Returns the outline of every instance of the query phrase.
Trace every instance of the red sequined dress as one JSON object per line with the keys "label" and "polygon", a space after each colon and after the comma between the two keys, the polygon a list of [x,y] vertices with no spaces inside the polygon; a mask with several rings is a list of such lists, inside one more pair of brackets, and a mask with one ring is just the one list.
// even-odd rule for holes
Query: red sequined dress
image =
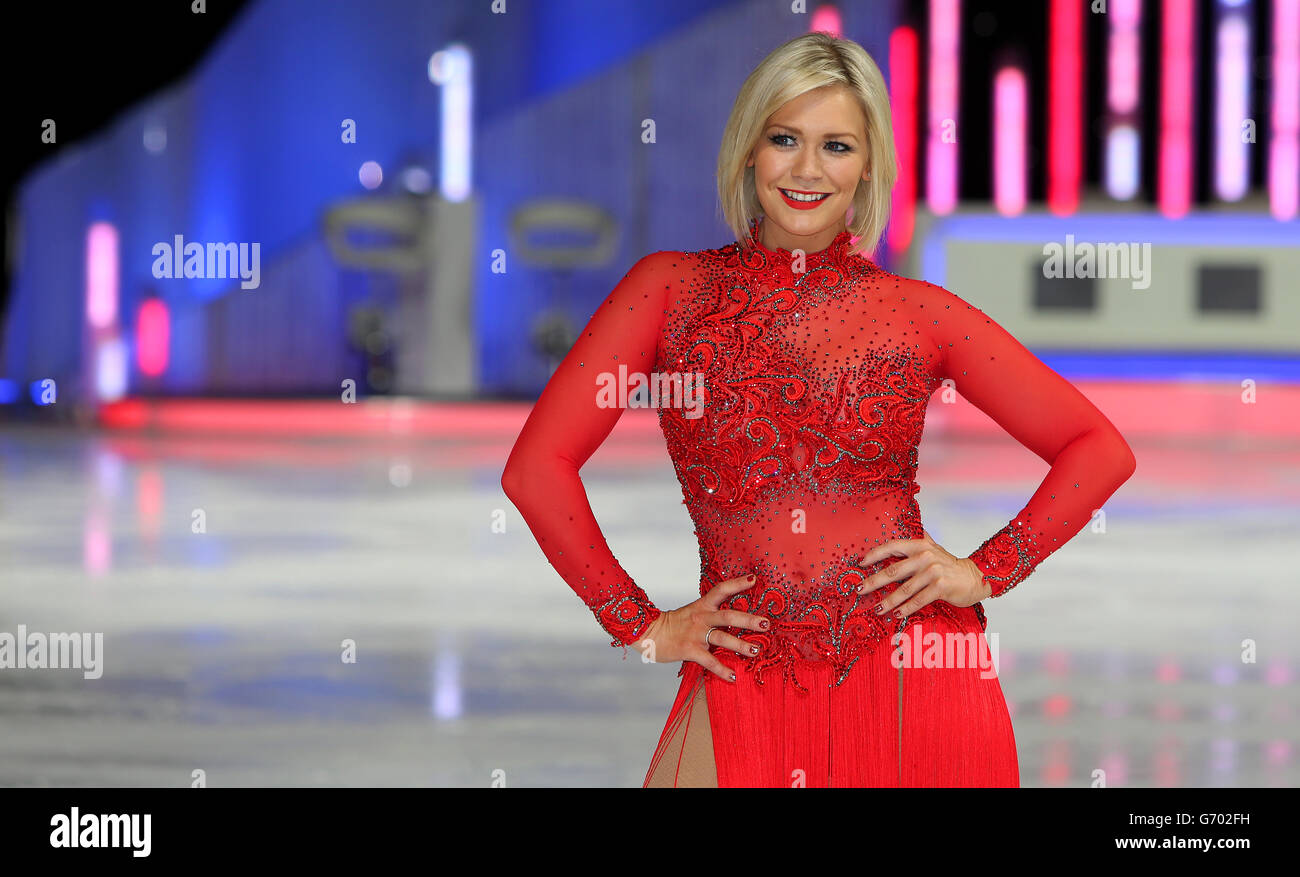
{"label": "red sequined dress", "polygon": [[[714,646],[712,652],[738,676],[729,683],[692,661],[682,662],[682,681],[646,778],[646,785],[792,786],[899,786],[1019,785],[1013,726],[996,676],[989,668],[983,607],[934,602],[900,621],[875,614],[873,606],[897,585],[859,596],[856,587],[898,557],[859,567],[856,561],[879,543],[923,536],[915,477],[926,408],[943,386],[974,404],[1052,467],[1023,510],[970,555],[997,597],[1024,580],[1044,558],[1076,534],[1135,469],[1131,450],[1113,425],[1082,395],[980,310],[939,286],[891,274],[851,249],[847,230],[822,251],[807,254],[763,247],[755,223],[752,242],[696,252],[657,252],[639,260],[600,306],[548,383],[516,441],[501,482],[549,560],[619,646],[634,643],[660,611],[612,555],[591,510],[578,472],[623,413],[607,391],[610,381],[645,376],[639,399],[653,402],[699,543],[701,596],[720,581],[754,573],[755,584],[723,605],[772,619],[769,631],[725,630],[761,648],[756,658]],[[937,641],[948,644],[946,660],[920,660]],[[967,661],[953,641],[972,646]]]}

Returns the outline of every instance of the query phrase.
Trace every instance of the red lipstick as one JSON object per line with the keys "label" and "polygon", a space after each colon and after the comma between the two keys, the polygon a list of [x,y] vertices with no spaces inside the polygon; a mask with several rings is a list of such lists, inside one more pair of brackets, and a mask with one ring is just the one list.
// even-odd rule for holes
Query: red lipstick
{"label": "red lipstick", "polygon": [[[803,210],[807,210],[815,208],[829,199],[830,193],[808,192],[800,190],[786,190],[778,187],[778,191],[786,204],[794,209]],[[826,196],[816,200],[802,201],[793,199],[786,194],[787,191],[798,194],[807,195],[822,195]]]}

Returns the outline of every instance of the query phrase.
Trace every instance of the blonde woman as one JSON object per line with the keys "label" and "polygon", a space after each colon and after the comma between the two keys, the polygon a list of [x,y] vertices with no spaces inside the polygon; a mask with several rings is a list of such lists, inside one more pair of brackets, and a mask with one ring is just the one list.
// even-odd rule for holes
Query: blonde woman
{"label": "blonde woman", "polygon": [[[502,481],[549,560],[619,645],[636,647],[657,662],[682,662],[681,683],[646,776],[645,786],[1017,786],[1020,776],[1007,705],[988,658],[982,600],[1004,594],[1071,537],[1134,471],[1135,459],[1121,434],[1085,397],[979,310],[941,287],[891,274],[869,259],[885,226],[896,169],[886,85],[874,61],[854,42],[814,32],[789,41],[766,57],[743,84],[725,129],[717,169],[722,211],[737,240],[716,250],[653,253],[637,262],[594,315],[539,397],[507,462]],[[622,413],[600,389],[619,374],[645,375],[646,386],[658,385],[658,418],[700,544],[700,599],[677,609],[662,611],[617,563],[594,520],[578,472]],[[928,401],[939,386],[950,386],[1052,466],[1018,515],[966,557],[937,544],[923,527],[916,496],[917,451]],[[698,389],[693,402],[672,388]]]}

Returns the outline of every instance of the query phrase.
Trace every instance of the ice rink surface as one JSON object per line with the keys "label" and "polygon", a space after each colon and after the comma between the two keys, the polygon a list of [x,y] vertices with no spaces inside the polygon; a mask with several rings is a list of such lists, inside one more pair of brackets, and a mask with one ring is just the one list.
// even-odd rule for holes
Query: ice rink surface
{"label": "ice rink surface", "polygon": [[[8,786],[189,786],[199,770],[208,786],[639,786],[675,694],[678,664],[647,664],[613,647],[588,611],[551,568],[498,482],[514,433],[416,440],[210,438],[10,426],[0,428],[0,631],[103,633],[101,676],[87,679],[84,669],[0,668],[0,784]],[[1139,470],[1106,506],[1105,533],[1085,529],[1007,596],[985,602],[1018,744],[1023,786],[1044,786],[1113,786],[1300,786],[1296,550],[1300,528],[1300,447],[1227,437],[1131,442]],[[697,596],[699,561],[689,518],[660,437],[620,426],[582,471],[593,508],[615,555],[661,607],[678,607]],[[1019,511],[1048,467],[1013,442],[927,437],[921,448],[918,498],[926,528],[942,546],[963,557]]]}

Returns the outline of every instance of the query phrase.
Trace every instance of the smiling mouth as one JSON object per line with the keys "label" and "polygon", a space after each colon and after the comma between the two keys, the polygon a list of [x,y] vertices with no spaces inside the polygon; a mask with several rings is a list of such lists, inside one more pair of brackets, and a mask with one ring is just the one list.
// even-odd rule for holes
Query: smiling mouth
{"label": "smiling mouth", "polygon": [[792,200],[813,203],[823,200],[830,197],[830,193],[809,193],[779,188],[780,192]]}

